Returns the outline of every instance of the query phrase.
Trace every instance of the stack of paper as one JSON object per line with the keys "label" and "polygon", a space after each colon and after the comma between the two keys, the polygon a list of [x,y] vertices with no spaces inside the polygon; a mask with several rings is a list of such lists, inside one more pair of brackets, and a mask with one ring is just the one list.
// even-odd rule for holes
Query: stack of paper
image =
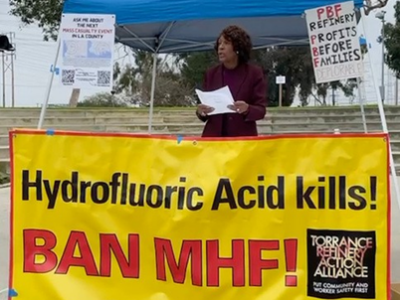
{"label": "stack of paper", "polygon": [[197,89],[195,90],[202,104],[206,105],[215,109],[207,115],[211,115],[227,113],[235,113],[235,111],[230,109],[229,106],[234,104],[234,100],[230,90],[228,86],[223,87],[217,90],[205,92]]}

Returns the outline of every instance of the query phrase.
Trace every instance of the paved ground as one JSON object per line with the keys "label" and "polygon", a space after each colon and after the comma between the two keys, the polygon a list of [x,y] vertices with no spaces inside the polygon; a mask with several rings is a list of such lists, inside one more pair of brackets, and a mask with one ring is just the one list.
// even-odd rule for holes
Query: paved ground
{"label": "paved ground", "polygon": [[9,238],[10,234],[9,229],[9,222],[10,208],[9,210],[10,188],[0,189],[0,291],[8,286],[8,281],[9,259]]}
{"label": "paved ground", "polygon": [[[0,190],[0,290],[8,286],[9,253],[9,198],[10,188],[5,188]],[[392,194],[392,240],[392,245],[391,249],[392,253],[392,282],[400,282],[400,211],[395,198],[395,194],[393,189]],[[400,184],[400,177],[398,177],[399,186]]]}

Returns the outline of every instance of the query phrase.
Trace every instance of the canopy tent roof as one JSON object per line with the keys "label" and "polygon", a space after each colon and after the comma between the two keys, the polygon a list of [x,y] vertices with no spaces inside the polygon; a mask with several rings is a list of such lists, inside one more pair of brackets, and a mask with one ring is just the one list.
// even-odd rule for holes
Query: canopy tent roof
{"label": "canopy tent roof", "polygon": [[[63,13],[90,14],[116,14],[116,37],[117,41],[130,47],[161,53],[197,51],[212,49],[216,38],[224,27],[234,24],[242,27],[250,34],[255,48],[284,44],[299,45],[308,44],[308,34],[305,20],[302,16],[305,10],[312,8],[333,4],[339,0],[299,0],[295,1],[283,0],[64,0]],[[363,0],[355,0],[354,5],[360,8],[363,4]]]}

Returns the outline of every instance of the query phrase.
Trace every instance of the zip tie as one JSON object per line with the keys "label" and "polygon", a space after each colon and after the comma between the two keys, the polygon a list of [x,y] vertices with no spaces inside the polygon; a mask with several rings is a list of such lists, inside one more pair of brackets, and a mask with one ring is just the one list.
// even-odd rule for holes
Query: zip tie
{"label": "zip tie", "polygon": [[10,289],[9,292],[9,297],[17,297],[18,295],[18,294],[14,289]]}
{"label": "zip tie", "polygon": [[56,132],[52,129],[48,129],[47,131],[46,129],[46,135],[54,135],[55,133]]}
{"label": "zip tie", "polygon": [[183,136],[179,135],[177,137],[177,143],[180,144],[182,142],[183,138]]}

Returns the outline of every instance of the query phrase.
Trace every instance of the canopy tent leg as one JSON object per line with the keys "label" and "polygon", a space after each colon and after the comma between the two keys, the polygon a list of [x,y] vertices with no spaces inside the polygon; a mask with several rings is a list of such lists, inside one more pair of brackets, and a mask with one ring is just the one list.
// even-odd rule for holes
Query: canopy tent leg
{"label": "canopy tent leg", "polygon": [[[382,97],[381,93],[377,84],[376,75],[376,71],[374,70],[374,66],[370,52],[368,51],[370,67],[371,69],[372,79],[377,99],[377,101],[383,132],[389,133],[387,125],[386,118],[382,101]],[[390,167],[392,178],[393,184],[395,189],[396,199],[400,209],[400,196],[399,185],[397,179],[392,149],[391,145],[389,144]],[[363,28],[364,34],[366,36],[366,40],[369,41],[369,37],[367,36],[368,32],[366,29],[365,20],[365,15],[363,10],[361,8],[361,20]]]}
{"label": "canopy tent leg", "polygon": [[365,113],[363,100],[360,87],[361,83],[360,84],[360,79],[361,78],[357,77],[357,86],[359,102],[361,111],[363,124],[365,134],[366,132],[367,134],[367,126]]}
{"label": "canopy tent leg", "polygon": [[51,73],[50,79],[47,88],[46,95],[44,99],[44,101],[42,105],[41,112],[38,125],[38,129],[41,129],[43,125],[44,120],[48,103],[50,96],[56,66],[58,61],[58,58],[61,46],[61,41],[60,34],[58,35],[57,44],[57,48],[55,57],[53,65],[53,69]]}
{"label": "canopy tent leg", "polygon": [[157,37],[156,42],[157,47],[156,47],[154,52],[153,55],[153,63],[152,78],[151,91],[150,108],[149,117],[148,132],[150,135],[152,131],[153,111],[154,106],[155,84],[156,77],[157,63],[158,55],[157,54],[162,45],[166,38],[166,37],[174,25],[176,21],[169,23],[169,25],[161,35]]}
{"label": "canopy tent leg", "polygon": [[150,105],[149,118],[148,129],[148,133],[151,134],[152,130],[153,112],[154,104],[155,86],[156,77],[157,63],[157,57],[158,59],[157,53],[154,53],[153,56],[153,67],[152,74],[151,93]]}

